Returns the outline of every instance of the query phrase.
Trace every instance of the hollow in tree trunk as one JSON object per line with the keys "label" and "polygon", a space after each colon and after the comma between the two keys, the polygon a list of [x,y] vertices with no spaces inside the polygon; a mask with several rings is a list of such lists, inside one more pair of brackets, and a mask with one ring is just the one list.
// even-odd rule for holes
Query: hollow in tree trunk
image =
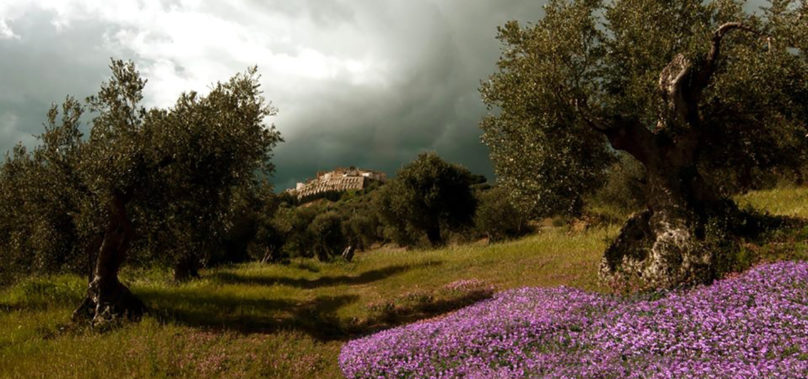
{"label": "hollow in tree trunk", "polygon": [[124,285],[118,280],[118,272],[124,260],[134,232],[126,212],[124,195],[116,193],[111,196],[109,204],[109,219],[96,259],[91,281],[88,286],[87,294],[83,302],[73,313],[73,321],[88,320],[95,326],[99,326],[121,318],[126,318],[132,320],[139,320],[145,310],[144,304]]}

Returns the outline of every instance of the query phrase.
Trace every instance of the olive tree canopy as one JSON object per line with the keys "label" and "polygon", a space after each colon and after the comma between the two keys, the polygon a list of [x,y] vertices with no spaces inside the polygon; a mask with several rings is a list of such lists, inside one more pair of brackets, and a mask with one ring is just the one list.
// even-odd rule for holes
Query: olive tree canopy
{"label": "olive tree canopy", "polygon": [[382,189],[376,205],[385,224],[392,226],[395,230],[397,242],[403,243],[418,239],[417,234],[424,234],[432,246],[444,245],[446,229],[455,229],[472,224],[476,203],[471,187],[474,181],[480,179],[463,167],[444,161],[435,153],[420,153],[417,158],[400,169],[395,179],[386,184]]}
{"label": "olive tree canopy", "polygon": [[233,194],[258,187],[274,169],[270,161],[272,148],[281,140],[279,132],[264,120],[276,112],[262,97],[255,67],[215,85],[205,97],[193,92],[183,93],[172,107],[147,109],[140,104],[145,83],[131,62],[113,60],[110,65],[112,76],[86,103],[92,115],[88,138],[83,137],[80,123],[86,106],[69,96],[61,107],[52,106],[39,145],[30,153],[19,146],[0,168],[0,209],[9,211],[12,218],[0,216],[0,226],[9,227],[0,233],[2,248],[16,251],[11,256],[21,264],[33,261],[43,267],[91,267],[87,297],[74,314],[74,318],[87,318],[98,324],[123,315],[136,319],[143,311],[143,305],[118,279],[118,272],[134,245],[158,257],[157,261],[170,265],[181,272],[195,269],[202,257],[226,227]]}
{"label": "olive tree canopy", "polygon": [[536,215],[579,208],[581,196],[595,188],[618,149],[627,152],[645,166],[647,178],[648,209],[629,220],[604,257],[600,273],[607,280],[623,274],[635,275],[651,287],[666,287],[713,278],[716,254],[704,246],[705,227],[712,216],[728,216],[738,210],[727,198],[763,170],[785,170],[803,167],[808,157],[808,59],[808,9],[803,1],[773,1],[765,8],[749,13],[741,1],[583,0],[553,0],[545,7],[545,16],[535,24],[523,26],[511,21],[498,30],[504,48],[496,71],[481,87],[482,96],[491,111],[481,124],[500,181],[512,188]]}

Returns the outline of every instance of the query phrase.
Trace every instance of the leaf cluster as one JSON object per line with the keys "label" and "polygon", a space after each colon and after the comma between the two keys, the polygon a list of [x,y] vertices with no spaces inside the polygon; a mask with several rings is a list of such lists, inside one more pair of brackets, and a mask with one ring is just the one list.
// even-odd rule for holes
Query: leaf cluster
{"label": "leaf cluster", "polygon": [[444,237],[441,233],[443,229],[453,230],[472,224],[476,201],[471,187],[475,178],[467,169],[444,161],[434,153],[424,153],[398,171],[397,177],[383,188],[378,199],[377,207],[384,222],[392,227],[393,238],[401,243],[409,245],[419,238],[418,234],[425,234],[432,245],[444,243]]}

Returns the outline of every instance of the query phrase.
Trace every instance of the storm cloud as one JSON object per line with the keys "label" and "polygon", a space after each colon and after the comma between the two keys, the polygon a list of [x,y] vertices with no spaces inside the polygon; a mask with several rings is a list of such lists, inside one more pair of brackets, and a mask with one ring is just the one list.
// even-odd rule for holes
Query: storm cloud
{"label": "storm cloud", "polygon": [[540,17],[543,1],[518,0],[346,1],[335,0],[273,1],[246,0],[222,2],[172,1],[105,2],[101,1],[10,1],[0,4],[0,148],[4,152],[20,141],[31,147],[41,129],[49,104],[62,101],[67,94],[82,98],[93,93],[108,74],[109,57],[133,60],[148,81],[144,102],[150,106],[170,106],[182,91],[195,90],[204,93],[215,81],[222,81],[252,65],[258,65],[264,95],[280,112],[271,119],[286,140],[276,148],[274,162],[278,168],[273,181],[278,189],[287,188],[320,170],[352,165],[391,173],[423,151],[436,151],[446,159],[493,178],[487,148],[479,142],[479,122],[485,110],[477,91],[480,82],[494,71],[500,47],[495,38],[496,27],[509,20],[534,21]]}

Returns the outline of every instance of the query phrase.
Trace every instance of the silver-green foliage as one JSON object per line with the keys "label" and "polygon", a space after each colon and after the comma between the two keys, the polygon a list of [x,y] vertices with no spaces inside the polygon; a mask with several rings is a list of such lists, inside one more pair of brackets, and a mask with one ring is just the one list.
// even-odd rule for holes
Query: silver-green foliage
{"label": "silver-green foliage", "polygon": [[[30,272],[86,269],[99,246],[110,217],[108,204],[113,197],[125,200],[127,213],[135,228],[134,246],[140,258],[171,264],[187,256],[198,261],[227,227],[227,213],[234,191],[255,188],[274,170],[270,161],[272,148],[282,139],[274,126],[265,124],[265,119],[277,111],[263,99],[255,67],[222,83],[216,83],[204,97],[194,92],[183,93],[172,107],[147,109],[140,104],[146,83],[131,62],[113,60],[110,65],[113,74],[96,95],[87,98],[87,106],[69,96],[60,107],[52,106],[40,144],[30,152],[19,146],[6,159],[0,170],[0,200],[2,232],[0,251],[10,270]],[[88,138],[83,136],[81,122],[86,106],[92,114]]]}
{"label": "silver-green foliage", "polygon": [[[482,83],[481,94],[490,111],[481,124],[484,142],[489,146],[499,180],[518,194],[523,206],[535,215],[579,211],[582,197],[602,184],[604,171],[614,159],[614,151],[605,137],[590,125],[592,120],[636,120],[657,134],[664,101],[659,91],[660,72],[680,53],[696,65],[706,61],[718,26],[730,22],[742,22],[744,29],[723,36],[721,55],[710,82],[700,95],[698,112],[709,129],[696,163],[701,175],[725,195],[747,185],[754,173],[775,167],[794,168],[806,162],[806,121],[808,117],[808,11],[805,1],[777,0],[751,14],[744,9],[744,2],[731,0],[701,1],[626,0],[610,1],[586,0],[553,0],[545,7],[545,16],[534,24],[520,25],[514,20],[499,28],[498,37],[504,47],[495,73]],[[675,139],[678,131],[670,131],[670,138]]]}

